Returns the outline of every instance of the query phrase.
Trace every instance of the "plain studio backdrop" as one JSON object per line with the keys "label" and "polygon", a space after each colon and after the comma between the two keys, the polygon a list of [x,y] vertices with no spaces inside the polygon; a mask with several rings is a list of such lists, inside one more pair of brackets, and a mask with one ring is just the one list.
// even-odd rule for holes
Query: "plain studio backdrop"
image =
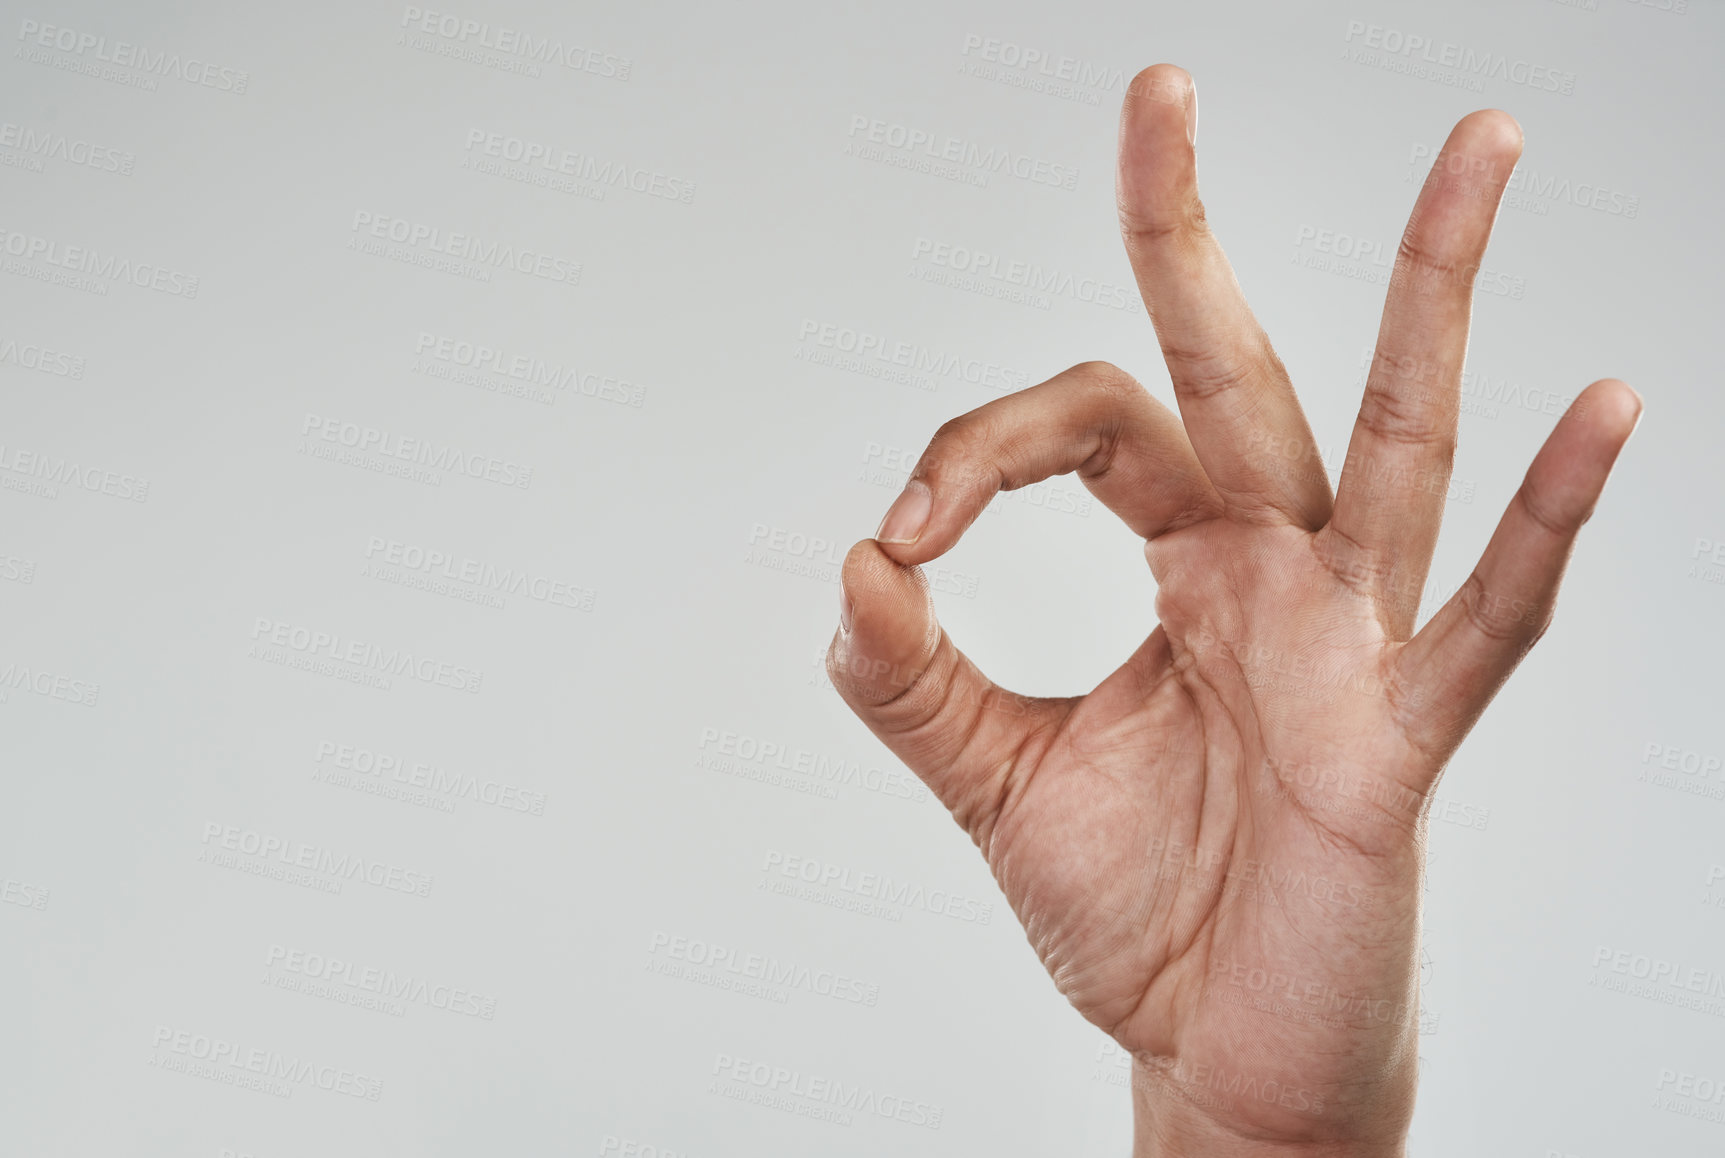
{"label": "plain studio backdrop", "polygon": [[[1424,614],[1461,583],[1562,406],[1599,376],[1628,380],[1648,406],[1576,551],[1554,625],[1453,760],[1435,808],[1424,930],[1417,1156],[1700,1156],[1725,1150],[1725,733],[1720,719],[1725,520],[1718,365],[1721,8],[1713,2],[762,4],[41,3],[6,5],[0,95],[0,1152],[9,1155],[1029,1155],[1122,1156],[1131,1131],[1124,1057],[1059,997],[969,841],[828,687],[820,660],[836,623],[838,561],[879,519],[939,423],[1086,359],[1110,359],[1173,402],[1114,221],[1116,126],[1126,81],[1157,60],[1189,68],[1200,92],[1199,173],[1212,224],[1297,386],[1333,474],[1342,459],[1398,236],[1438,145],[1470,109],[1509,109],[1528,139],[1478,284],[1457,462]],[[1001,499],[929,574],[951,635],[1001,684],[1034,694],[1088,691],[1152,628],[1154,587],[1136,540],[1069,475]],[[863,1090],[842,1113],[815,1092]]]}

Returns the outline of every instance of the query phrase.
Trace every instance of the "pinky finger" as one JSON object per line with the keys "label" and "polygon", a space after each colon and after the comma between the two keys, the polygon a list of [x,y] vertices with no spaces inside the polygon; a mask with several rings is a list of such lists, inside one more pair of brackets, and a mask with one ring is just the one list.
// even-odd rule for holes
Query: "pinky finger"
{"label": "pinky finger", "polygon": [[1586,388],[1565,413],[1536,456],[1477,565],[1461,588],[1400,651],[1396,684],[1408,740],[1429,753],[1452,752],[1514,669],[1551,624],[1556,596],[1579,529],[1590,518],[1618,454],[1639,421],[1643,405],[1638,395],[1622,381],[1604,378]]}

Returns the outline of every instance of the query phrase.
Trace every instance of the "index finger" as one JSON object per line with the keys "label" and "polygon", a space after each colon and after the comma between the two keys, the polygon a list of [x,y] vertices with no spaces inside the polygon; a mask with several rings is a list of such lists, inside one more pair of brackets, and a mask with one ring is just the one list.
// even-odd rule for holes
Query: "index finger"
{"label": "index finger", "polygon": [[1038,385],[988,403],[941,426],[913,469],[906,485],[874,536],[891,559],[906,566],[930,561],[951,548],[997,493],[1021,488],[1059,474],[1076,471],[1087,488],[1146,540],[1220,513],[1223,504],[1207,480],[1177,418],[1125,372],[1103,361],[1078,364]]}
{"label": "index finger", "polygon": [[[1229,262],[1210,227],[1198,191],[1195,160],[1196,96],[1190,75],[1173,65],[1157,64],[1139,73],[1129,86],[1121,117],[1117,195],[1120,224],[1133,273],[1156,332],[1191,442],[1211,482],[1233,511],[1255,521],[1288,522],[1314,531],[1329,518],[1332,503],[1328,476],[1310,466],[1322,460],[1285,368],[1250,309]],[[1265,447],[1285,448],[1281,454],[1266,453]]]}

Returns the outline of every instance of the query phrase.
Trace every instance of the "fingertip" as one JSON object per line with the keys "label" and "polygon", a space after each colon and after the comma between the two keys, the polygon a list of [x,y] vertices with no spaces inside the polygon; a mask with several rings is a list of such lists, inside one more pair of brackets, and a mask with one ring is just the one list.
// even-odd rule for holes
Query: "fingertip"
{"label": "fingertip", "polygon": [[1162,236],[1173,226],[1202,224],[1202,209],[1197,200],[1195,136],[1198,119],[1194,86],[1185,71],[1172,65],[1155,65],[1139,73],[1128,88],[1120,124],[1116,178],[1117,211],[1130,248],[1133,235]]}
{"label": "fingertip", "polygon": [[928,582],[919,567],[902,563],[892,557],[881,543],[872,538],[858,541],[848,551],[841,569],[841,595],[850,604],[853,630],[859,617],[871,606],[896,605],[913,598],[919,601],[928,598]]}
{"label": "fingertip", "polygon": [[1573,532],[1589,521],[1631,433],[1637,424],[1643,406],[1639,395],[1620,379],[1606,378],[1593,382],[1577,395],[1531,463],[1524,487],[1532,496],[1523,496],[1531,508],[1545,513],[1544,524]]}
{"label": "fingertip", "polygon": [[1601,384],[1620,397],[1629,410],[1632,425],[1638,422],[1644,409],[1644,400],[1640,394],[1621,379],[1610,378],[1601,380]]}
{"label": "fingertip", "polygon": [[1570,411],[1576,419],[1585,419],[1591,424],[1598,424],[1619,438],[1626,440],[1638,425],[1644,409],[1644,401],[1637,391],[1621,380],[1614,378],[1604,378],[1594,382],[1584,389],[1571,406]]}
{"label": "fingertip", "polygon": [[918,477],[908,481],[883,518],[874,535],[874,541],[885,547],[912,547],[917,545],[931,520],[933,505],[933,491],[927,482]]}
{"label": "fingertip", "polygon": [[847,554],[840,575],[840,630],[829,655],[829,672],[842,692],[866,703],[877,704],[906,690],[926,666],[940,637],[929,586],[920,568],[897,563],[873,538],[857,542]]}
{"label": "fingertip", "polygon": [[1497,157],[1519,158],[1525,146],[1525,134],[1517,119],[1505,110],[1488,107],[1468,114],[1457,124],[1457,131],[1466,133],[1469,150]]}
{"label": "fingertip", "polygon": [[1190,73],[1180,66],[1166,62],[1159,62],[1143,69],[1134,77],[1127,90],[1127,95],[1141,97],[1184,106],[1190,103],[1195,93],[1195,83]]}
{"label": "fingertip", "polygon": [[1185,69],[1170,63],[1158,63],[1141,70],[1128,85],[1122,119],[1129,117],[1135,103],[1147,102],[1154,104],[1178,106],[1183,111],[1188,142],[1194,145],[1197,125],[1197,104],[1194,78]]}

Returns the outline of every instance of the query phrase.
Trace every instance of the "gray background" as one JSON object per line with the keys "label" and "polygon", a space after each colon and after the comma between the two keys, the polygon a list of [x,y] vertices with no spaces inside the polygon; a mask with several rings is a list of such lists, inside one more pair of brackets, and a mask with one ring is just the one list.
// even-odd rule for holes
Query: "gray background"
{"label": "gray background", "polygon": [[[0,1154],[1121,1154],[1129,1147],[1126,1071],[1103,1037],[1066,1007],[970,845],[825,683],[839,558],[873,530],[907,467],[944,419],[1092,357],[1115,361],[1172,401],[1149,320],[1062,293],[1038,304],[928,281],[919,238],[1131,287],[1112,191],[1124,83],[1148,63],[1173,61],[1196,76],[1201,182],[1213,224],[1336,463],[1362,386],[1388,266],[1324,267],[1301,237],[1331,229],[1393,248],[1434,148],[1475,107],[1509,109],[1528,137],[1486,264],[1520,295],[1480,293],[1455,498],[1433,570],[1427,614],[1462,581],[1556,415],[1549,404],[1607,374],[1642,393],[1648,409],[1583,535],[1553,628],[1457,754],[1432,828],[1415,1155],[1717,1155],[1725,1103],[1677,1095],[1725,1081],[1724,612],[1717,372],[1721,9],[1711,3],[564,5],[465,1],[423,9],[524,30],[592,53],[588,69],[449,55],[457,38],[403,28],[407,7],[383,4],[6,3],[0,149]],[[999,501],[940,566],[943,622],[1003,684],[1028,693],[1072,694],[1113,669],[1152,626],[1153,587],[1134,538],[1068,476]],[[492,268],[488,281],[350,248],[356,214],[392,217],[581,264],[578,285]],[[863,1112],[845,1124],[727,1096],[725,1057],[815,1075],[940,1108],[938,1130]],[[433,482],[315,456],[308,414],[532,468],[516,487],[443,470]],[[1070,189],[971,168],[952,178],[856,154],[853,117],[1077,169]],[[475,695],[401,674],[373,687],[351,663],[304,671],[266,648],[276,622],[484,673]],[[511,179],[472,162],[469,133],[496,133],[589,157],[687,201],[591,183],[572,192]],[[223,841],[277,840],[430,880],[426,896],[327,873],[302,886]],[[563,380],[538,401],[426,356],[442,338],[536,360]],[[795,856],[917,888],[879,914],[843,908],[844,890],[774,891]],[[1570,91],[1403,64],[1409,35],[1566,75]],[[793,979],[763,993],[693,969],[686,939],[775,960],[792,978],[849,977],[840,997]],[[912,381],[833,361],[822,333],[909,344],[936,367]],[[195,297],[90,273],[54,277],[69,246],[198,278]],[[211,1040],[294,1068],[288,1097],[185,1064]],[[443,553],[489,578],[434,590],[388,569],[387,543]],[[403,762],[338,781],[324,744],[387,753]],[[367,968],[410,986],[394,1011],[355,1005]],[[320,992],[286,966],[305,953],[354,964]],[[163,73],[95,58],[123,40],[180,62]],[[111,47],[42,47],[28,30],[55,25]],[[1024,51],[1084,73],[1070,82],[1022,65]],[[483,599],[485,582],[528,576],[527,590]],[[1655,960],[1679,982],[1626,987]],[[491,1018],[437,1007],[453,987]],[[445,778],[403,799],[414,764]]]}

